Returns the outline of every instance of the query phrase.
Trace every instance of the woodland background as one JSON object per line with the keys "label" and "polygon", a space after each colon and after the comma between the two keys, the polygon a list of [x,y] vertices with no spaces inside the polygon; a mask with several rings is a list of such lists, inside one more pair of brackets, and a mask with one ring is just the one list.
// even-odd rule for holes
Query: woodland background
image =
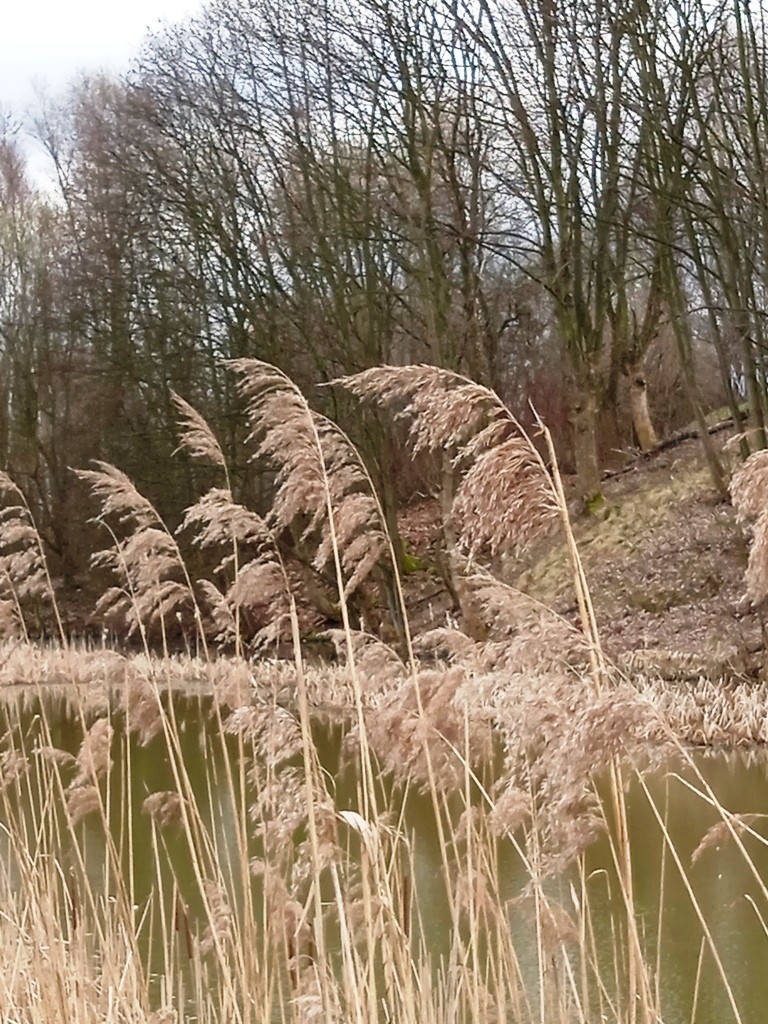
{"label": "woodland background", "polygon": [[[766,9],[740,0],[356,0],[353,5],[309,0],[213,0],[198,18],[149,38],[125,79],[81,79],[61,101],[43,101],[31,126],[5,115],[0,140],[0,464],[25,492],[58,574],[70,582],[85,572],[94,541],[82,525],[91,507],[85,486],[71,471],[99,458],[121,467],[173,525],[206,482],[206,470],[177,455],[176,391],[214,427],[227,455],[235,497],[257,510],[268,503],[272,476],[250,463],[243,404],[225,360],[252,356],[276,364],[296,381],[314,406],[339,422],[361,448],[392,520],[399,501],[449,486],[444,465],[408,459],[396,425],[327,383],[377,364],[429,363],[459,372],[495,390],[525,425],[533,422],[532,406],[552,429],[564,467],[587,502],[601,490],[601,473],[630,448],[650,449],[672,430],[727,404],[746,453],[766,446],[766,294],[768,286],[768,61]],[[38,186],[27,172],[23,132],[30,129],[51,158],[56,183]],[[701,429],[713,485],[727,491],[720,455]]]}

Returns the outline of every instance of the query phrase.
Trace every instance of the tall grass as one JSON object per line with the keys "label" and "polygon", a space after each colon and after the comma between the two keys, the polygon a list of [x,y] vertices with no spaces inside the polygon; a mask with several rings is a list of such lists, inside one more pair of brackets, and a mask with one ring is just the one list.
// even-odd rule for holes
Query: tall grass
{"label": "tall grass", "polygon": [[[264,518],[235,502],[221,448],[205,422],[181,399],[182,449],[219,467],[223,485],[200,496],[175,536],[124,475],[104,463],[81,474],[93,487],[111,544],[97,559],[117,580],[105,603],[121,611],[146,648],[142,659],[100,652],[88,656],[118,687],[71,686],[67,715],[31,687],[4,705],[5,726],[0,755],[0,848],[4,849],[0,922],[0,1012],[4,1021],[282,1021],[515,1022],[647,1024],[664,1019],[657,981],[660,954],[645,934],[636,904],[624,785],[651,738],[679,751],[679,740],[651,701],[607,666],[547,434],[541,454],[493,393],[454,375],[426,368],[381,368],[342,382],[352,393],[390,406],[407,421],[416,448],[451,452],[463,474],[451,509],[463,612],[485,623],[480,637],[450,627],[411,641],[395,551],[363,461],[339,428],[315,414],[282,372],[252,360],[235,364],[248,407],[254,455],[276,466],[276,500]],[[558,522],[571,558],[581,625],[573,627],[473,567],[482,554],[519,549]],[[314,565],[335,577],[345,669],[337,684],[305,667],[291,574],[278,539],[285,529],[317,549]],[[352,627],[348,600],[387,563],[402,604],[404,642],[398,651]],[[176,621],[189,624],[209,700],[181,704],[171,695],[185,669],[167,655],[167,630]],[[608,836],[613,893],[612,944],[596,936],[595,879],[587,873],[584,856],[597,835]],[[38,577],[53,593],[41,546],[24,506],[17,503],[9,555],[32,551]],[[437,849],[438,877],[421,878],[413,813],[429,826]],[[196,581],[182,547],[189,536],[199,551],[215,553],[213,577]],[[248,657],[280,637],[293,645],[290,670]],[[329,766],[321,738],[330,703],[345,738]],[[23,628],[25,597],[9,569],[6,601],[16,629]],[[645,786],[669,860],[688,878],[660,809]],[[741,826],[701,784],[728,834],[748,859]],[[715,940],[691,889],[706,952],[722,966]],[[146,771],[145,749],[162,769],[162,787]],[[429,913],[443,915],[443,940],[436,943]],[[153,658],[151,630],[158,632],[167,657]],[[723,969],[722,981],[736,1021],[740,1012]],[[570,880],[565,899],[555,895],[564,876]]]}

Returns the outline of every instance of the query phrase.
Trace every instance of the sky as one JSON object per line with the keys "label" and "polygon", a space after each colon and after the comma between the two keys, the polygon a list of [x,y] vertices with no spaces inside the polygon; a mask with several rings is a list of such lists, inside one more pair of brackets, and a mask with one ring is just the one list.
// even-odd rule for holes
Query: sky
{"label": "sky", "polygon": [[147,31],[160,27],[163,21],[174,22],[196,12],[203,0],[5,0],[0,30],[0,111],[9,112],[20,120],[35,103],[35,84],[42,84],[54,96],[81,72],[118,71],[125,70],[132,56],[136,54]]}

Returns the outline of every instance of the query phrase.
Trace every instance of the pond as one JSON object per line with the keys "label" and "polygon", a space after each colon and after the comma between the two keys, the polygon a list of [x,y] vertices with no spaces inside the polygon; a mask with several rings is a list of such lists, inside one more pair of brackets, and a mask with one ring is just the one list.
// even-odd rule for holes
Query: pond
{"label": "pond", "polygon": [[[757,753],[710,752],[669,763],[642,776],[628,773],[627,800],[635,904],[641,939],[665,1024],[763,1019],[768,1000],[768,903],[762,880],[768,880],[768,846],[759,839],[768,817],[768,760]],[[89,814],[69,832],[62,824],[48,832],[47,847],[66,877],[80,862],[91,891],[114,898],[115,873],[106,867],[111,843],[140,926],[138,944],[146,963],[153,1002],[161,1001],[165,932],[173,919],[181,972],[208,929],[199,874],[190,852],[189,830],[173,824],[161,830],[142,807],[148,794],[179,789],[178,764],[187,772],[181,789],[194,798],[206,844],[238,899],[243,899],[238,815],[264,795],[255,770],[242,771],[243,737],[225,733],[210,700],[174,698],[170,710],[176,725],[173,744],[161,732],[144,745],[113,719],[112,764],[103,781],[108,831],[99,814]],[[455,861],[447,860],[432,796],[379,778],[378,797],[407,843],[408,884],[414,912],[407,928],[438,976],[455,960],[460,922],[451,901],[462,884]],[[37,751],[52,746],[76,756],[88,723],[66,708],[35,701],[7,705],[6,750],[13,740],[32,765],[22,784],[6,785],[0,813],[3,885],[10,895],[25,886],[24,856],[32,856],[41,831],[42,803],[49,799],[51,782],[41,779]],[[574,919],[580,898],[589,895],[590,949],[604,976],[615,976],[620,993],[627,968],[618,935],[621,905],[610,844],[604,836],[589,848],[582,865],[546,882],[546,896]],[[530,877],[510,840],[495,844],[496,903],[505,906],[520,976],[528,992],[530,1019],[541,1017],[542,938],[522,896]],[[346,755],[342,727],[325,722],[312,726],[321,776],[337,812],[366,814],[354,758]],[[694,857],[702,837],[723,818],[710,803],[710,793],[730,813],[756,816],[735,823],[744,850],[723,829]],[[446,794],[439,809],[441,829],[451,822],[459,829],[464,804],[459,795]],[[251,869],[254,914],[264,918],[264,875]],[[344,842],[354,858],[361,858],[365,846],[356,832],[358,819],[352,818]],[[246,843],[251,868],[264,856],[264,835],[250,835]],[[145,913],[159,893],[173,905],[164,918],[157,908]],[[331,929],[328,940],[333,954],[342,957],[343,940]],[[481,942],[484,956],[496,940],[491,929]],[[322,897],[328,907],[334,899],[330,881]],[[71,766],[60,773],[64,788],[74,770]],[[294,833],[296,843],[307,836],[303,826]],[[556,958],[547,953],[544,968],[550,969]],[[483,803],[475,792],[470,802]]]}

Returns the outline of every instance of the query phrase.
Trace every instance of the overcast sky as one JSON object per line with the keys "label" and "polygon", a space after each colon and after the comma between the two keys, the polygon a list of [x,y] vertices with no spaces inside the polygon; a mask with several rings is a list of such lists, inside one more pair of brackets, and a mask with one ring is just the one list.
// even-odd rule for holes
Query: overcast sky
{"label": "overcast sky", "polygon": [[11,111],[19,118],[34,104],[34,82],[45,83],[52,94],[61,91],[80,71],[123,70],[137,51],[148,29],[158,28],[163,21],[178,21],[200,8],[202,0],[7,0],[2,4],[3,10],[0,31],[0,110]]}

